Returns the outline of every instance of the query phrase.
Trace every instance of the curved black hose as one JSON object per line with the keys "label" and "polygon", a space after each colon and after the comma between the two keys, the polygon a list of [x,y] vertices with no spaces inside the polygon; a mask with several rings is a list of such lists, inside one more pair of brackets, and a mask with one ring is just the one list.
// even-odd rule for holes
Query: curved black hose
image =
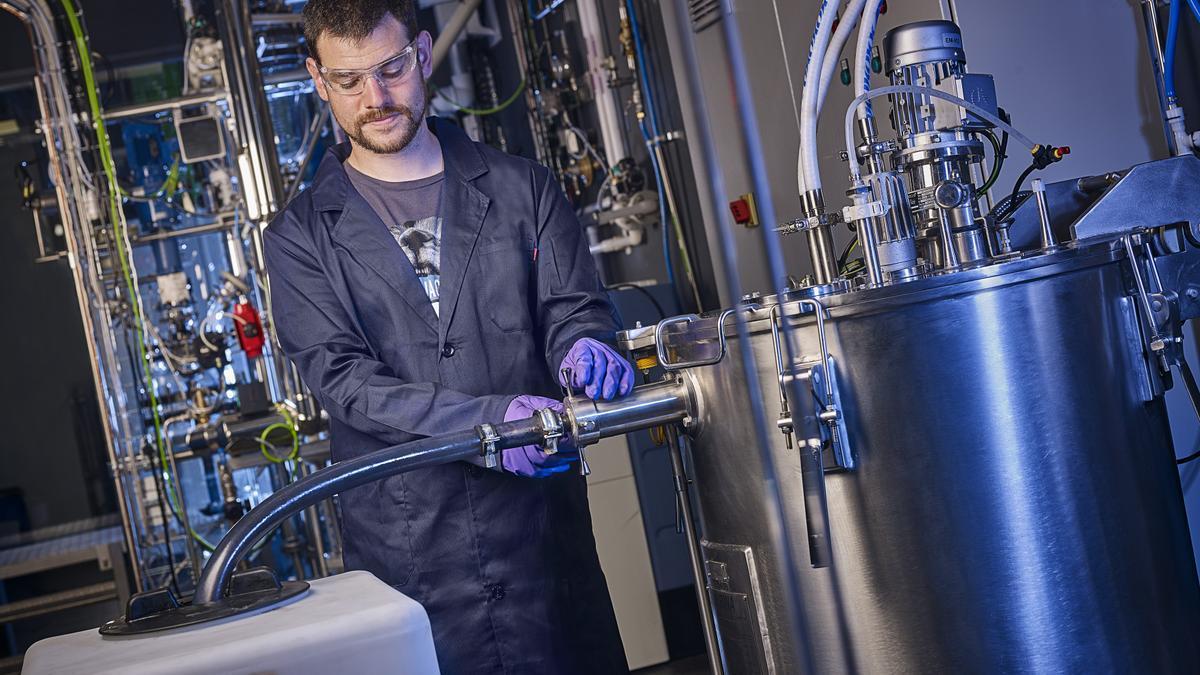
{"label": "curved black hose", "polygon": [[632,283],[617,283],[606,287],[610,290],[629,289],[638,292],[645,296],[659,314],[660,319],[664,319],[668,316],[661,304],[657,300],[647,289],[639,285]]}
{"label": "curved black hose", "polygon": [[[226,534],[215,548],[196,585],[194,604],[210,604],[223,599],[236,566],[255,543],[293,514],[343,491],[404,472],[479,456],[481,444],[479,433],[473,430],[426,438],[386,448],[321,469],[275,492],[239,520]],[[496,445],[500,449],[540,443],[544,436],[538,418],[532,418],[494,425],[494,429],[500,438]]]}
{"label": "curved black hose", "polygon": [[1003,167],[1006,156],[1006,147],[1008,140],[1008,135],[1007,131],[1003,132],[1003,140],[998,140],[994,133],[988,129],[984,129],[980,133],[988,140],[992,147],[994,155],[993,158],[993,165],[989,175],[985,182],[979,187],[979,193],[985,193],[995,184],[999,177]]}

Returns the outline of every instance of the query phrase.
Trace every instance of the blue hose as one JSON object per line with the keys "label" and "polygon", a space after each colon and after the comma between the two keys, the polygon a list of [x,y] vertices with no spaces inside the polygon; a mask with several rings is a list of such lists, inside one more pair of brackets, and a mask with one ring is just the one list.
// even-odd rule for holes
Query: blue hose
{"label": "blue hose", "polygon": [[660,137],[658,116],[651,89],[650,65],[645,56],[641,35],[633,0],[625,0],[630,22],[630,28],[635,47],[637,65],[642,84],[642,96],[651,128],[647,130],[645,120],[640,121],[639,125],[648,151],[650,162],[652,166],[659,195],[659,211],[665,269],[668,283],[675,285],[675,277],[671,254],[671,224],[664,195],[663,176],[654,149],[654,145]]}
{"label": "blue hose", "polygon": [[1200,0],[1187,0],[1189,6],[1194,16],[1199,23],[1200,21]]}
{"label": "blue hose", "polygon": [[1183,0],[1175,0],[1171,3],[1166,42],[1164,64],[1164,92],[1168,105],[1173,105],[1176,101],[1175,76],[1175,65],[1176,47]]}

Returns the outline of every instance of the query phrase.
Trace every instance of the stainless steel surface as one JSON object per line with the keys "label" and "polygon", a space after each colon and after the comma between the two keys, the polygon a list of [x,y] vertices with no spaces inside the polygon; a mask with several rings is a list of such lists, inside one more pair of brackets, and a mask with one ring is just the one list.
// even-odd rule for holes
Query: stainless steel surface
{"label": "stainless steel surface", "polygon": [[[753,397],[778,414],[769,309],[755,313],[749,343],[730,335],[727,360],[682,372],[696,392],[699,411],[691,436],[706,545],[742,548],[752,557],[776,673],[849,671],[844,646],[863,672],[1196,672],[1200,667],[1200,595],[1162,398],[1143,404],[1141,384],[1149,367],[1137,336],[1138,314],[1119,248],[1105,245],[1056,252],[896,285],[826,297],[829,354],[838,363],[847,433],[854,443],[855,469],[826,475],[833,557],[841,581],[834,582],[826,569],[809,569],[803,544],[789,553],[796,562],[814,666],[810,670],[791,656],[795,632],[782,605],[786,583],[770,564],[780,540],[767,529],[757,448],[749,447],[746,406]],[[805,516],[800,457],[776,434],[770,451],[787,479],[780,484],[793,529]],[[815,322],[787,304],[783,313],[795,323],[797,359],[819,360],[821,352]],[[762,368],[757,391],[750,391],[738,362],[747,351]],[[832,605],[835,590],[844,596],[848,623],[841,629]],[[693,323],[676,340],[714,329],[712,318]]]}
{"label": "stainless steel surface", "polygon": [[883,51],[888,70],[923,63],[939,61],[950,61],[965,63],[966,59],[961,32],[958,26],[951,21],[939,20],[929,20],[909,23],[887,32],[883,40]]}
{"label": "stainless steel surface", "polygon": [[1079,217],[1070,228],[1074,239],[1082,240],[1121,235],[1143,228],[1152,228],[1179,223],[1187,223],[1194,238],[1200,231],[1200,159],[1194,156],[1182,156],[1150,162],[1133,166]]}
{"label": "stainless steel surface", "polygon": [[[667,32],[673,38],[686,90],[692,92],[695,103],[685,114],[687,123],[693,125],[688,137],[698,141],[700,152],[695,154],[703,161],[695,174],[707,177],[712,187],[706,194],[707,214],[715,220],[716,247],[721,253],[722,264],[718,266],[722,275],[725,295],[742,299],[742,278],[738,268],[738,256],[734,227],[725,204],[726,183],[707,104],[697,47],[697,37],[692,31],[687,20],[688,8],[684,0],[674,0],[667,13],[673,18],[672,29]],[[785,515],[782,501],[779,497],[777,479],[774,468],[766,449],[771,432],[764,405],[757,398],[749,399],[747,420],[750,425],[748,439],[763,452],[762,492],[759,504],[766,514],[765,526],[772,535],[788,542],[788,534],[783,523]],[[795,623],[802,624],[803,620],[797,583],[788,585],[780,599]],[[757,388],[758,375],[750,355],[744,352],[740,363],[742,375]],[[739,311],[734,313],[737,335],[748,338],[748,328]],[[791,574],[788,560],[773,560],[776,569],[785,575]],[[727,31],[725,37],[726,48],[733,47]],[[763,217],[774,217],[773,207]],[[744,69],[745,62],[738,62]]]}
{"label": "stainless steel surface", "polygon": [[564,401],[566,428],[579,449],[604,437],[620,435],[633,431],[661,425],[688,421],[695,405],[692,393],[686,380],[681,378],[669,378],[663,382],[636,387],[628,397],[611,401],[595,401],[585,396],[571,396]]}

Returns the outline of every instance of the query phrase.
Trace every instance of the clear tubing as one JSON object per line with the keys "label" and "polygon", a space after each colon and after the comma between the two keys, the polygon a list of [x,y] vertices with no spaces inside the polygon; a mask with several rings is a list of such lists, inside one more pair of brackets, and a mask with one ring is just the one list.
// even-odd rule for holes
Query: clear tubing
{"label": "clear tubing", "polygon": [[856,110],[861,105],[875,98],[897,94],[924,95],[943,99],[966,109],[1004,131],[1008,132],[1010,137],[1030,149],[1034,148],[1037,144],[1013,127],[986,110],[970,102],[942,91],[931,88],[912,85],[893,85],[866,92],[855,98],[847,108],[844,123],[844,129],[846,148],[848,152],[851,182],[857,182],[861,177],[861,169],[855,159],[856,154],[853,129]]}

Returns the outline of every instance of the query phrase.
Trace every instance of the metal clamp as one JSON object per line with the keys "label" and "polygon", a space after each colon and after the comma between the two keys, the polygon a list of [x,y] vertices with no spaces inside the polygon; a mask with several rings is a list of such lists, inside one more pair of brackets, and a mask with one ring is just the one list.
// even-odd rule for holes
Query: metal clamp
{"label": "metal clamp", "polygon": [[502,439],[491,424],[484,423],[477,426],[476,431],[480,438],[481,446],[480,454],[484,459],[484,464],[486,468],[493,469],[498,466],[498,456],[497,445]]}
{"label": "metal clamp", "polygon": [[842,211],[842,216],[845,222],[855,222],[884,215],[887,211],[887,207],[882,201],[871,201],[860,205],[853,205],[844,207]]}
{"label": "metal clamp", "polygon": [[543,441],[542,445],[544,453],[549,455],[558,453],[558,443],[565,435],[565,428],[561,418],[555,411],[549,408],[545,408],[537,410],[543,432]]}
{"label": "metal clamp", "polygon": [[719,349],[716,356],[672,363],[667,356],[662,338],[665,328],[681,323],[692,323],[701,319],[698,315],[692,314],[664,319],[655,326],[654,337],[659,364],[667,371],[671,371],[700,366],[712,365],[721,361],[725,356],[727,349],[725,331],[726,321],[740,309],[750,312],[761,308],[756,304],[746,304],[736,308],[731,308],[724,311],[719,315],[717,326]]}

